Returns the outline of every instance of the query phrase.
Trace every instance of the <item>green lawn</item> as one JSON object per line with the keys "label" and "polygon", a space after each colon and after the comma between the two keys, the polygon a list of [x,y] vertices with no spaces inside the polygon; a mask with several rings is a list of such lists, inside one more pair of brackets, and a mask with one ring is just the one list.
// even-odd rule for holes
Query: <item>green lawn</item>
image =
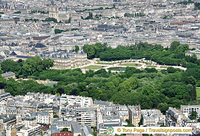
{"label": "green lawn", "polygon": [[197,98],[200,98],[200,88],[196,88]]}
{"label": "green lawn", "polygon": [[112,65],[116,63],[106,62],[102,62],[98,60],[97,59],[97,64],[101,64],[110,65]]}
{"label": "green lawn", "polygon": [[158,67],[156,66],[147,65],[147,67],[152,68]]}
{"label": "green lawn", "polygon": [[104,68],[102,66],[92,65],[85,67],[85,69],[99,69]]}
{"label": "green lawn", "polygon": [[47,83],[49,84],[45,84],[45,86],[53,87],[57,85],[57,83]]}
{"label": "green lawn", "polygon": [[131,63],[133,64],[129,63],[130,64],[126,63],[128,64],[121,64],[121,65],[133,67],[136,66],[141,66],[141,64],[135,64]]}
{"label": "green lawn", "polygon": [[143,62],[140,63],[145,63],[147,65],[151,65],[151,63],[141,61]]}
{"label": "green lawn", "polygon": [[110,65],[116,64],[114,63],[104,63],[98,62],[97,64]]}
{"label": "green lawn", "polygon": [[112,68],[108,68],[108,70],[119,71],[125,71],[126,68],[124,67],[110,67]]}

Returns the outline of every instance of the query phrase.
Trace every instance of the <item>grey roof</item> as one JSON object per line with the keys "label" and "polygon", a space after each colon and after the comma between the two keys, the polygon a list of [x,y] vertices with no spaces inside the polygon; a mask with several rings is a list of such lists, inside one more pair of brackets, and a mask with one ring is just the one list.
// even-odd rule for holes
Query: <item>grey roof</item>
{"label": "grey roof", "polygon": [[44,116],[49,116],[49,113],[47,112],[41,111],[43,112],[34,112],[30,114],[33,116],[39,116],[37,115]]}
{"label": "grey roof", "polygon": [[162,115],[160,111],[158,110],[142,110],[142,114],[144,119],[153,119],[158,118]]}
{"label": "grey roof", "polygon": [[15,107],[7,107],[6,112],[16,111],[18,109]]}
{"label": "grey roof", "polygon": [[109,126],[121,126],[121,123],[116,121],[105,121],[104,123],[100,123],[99,126],[99,128],[107,128]]}
{"label": "grey roof", "polygon": [[54,119],[53,124],[53,125],[60,126],[71,125],[71,122],[70,122],[66,120],[64,120]]}
{"label": "grey roof", "polygon": [[50,131],[51,129],[51,134],[59,133],[60,132],[57,128],[56,125],[51,125]]}
{"label": "grey roof", "polygon": [[39,105],[38,103],[38,108],[47,108],[49,106],[45,103],[40,103]]}
{"label": "grey roof", "polygon": [[0,99],[2,99],[6,98],[11,97],[10,93],[1,93],[0,95]]}
{"label": "grey roof", "polygon": [[27,58],[31,58],[31,56],[29,56],[17,55],[17,58],[22,58],[26,59]]}
{"label": "grey roof", "polygon": [[83,129],[83,131],[86,136],[90,135],[94,135],[93,134],[90,127],[86,126],[84,126]]}
{"label": "grey roof", "polygon": [[46,46],[40,43],[38,43],[34,46],[37,48],[45,48]]}
{"label": "grey roof", "polygon": [[37,119],[35,117],[31,117],[27,115],[21,119],[23,120],[32,121]]}
{"label": "grey roof", "polygon": [[94,100],[94,104],[99,105],[107,105],[108,106],[114,104],[111,102],[98,100]]}
{"label": "grey roof", "polygon": [[81,126],[76,122],[72,122],[72,129],[73,133],[81,133]]}
{"label": "grey roof", "polygon": [[10,55],[12,56],[16,56],[17,54],[13,51]]}
{"label": "grey roof", "polygon": [[177,109],[170,107],[169,108],[167,111],[167,113],[174,117],[176,119],[178,119],[179,113]]}
{"label": "grey roof", "polygon": [[0,115],[0,118],[3,119],[3,123],[5,123],[11,120],[16,119],[16,115]]}
{"label": "grey roof", "polygon": [[189,50],[186,54],[200,54],[200,50],[198,49],[195,50],[191,51],[193,50]]}
{"label": "grey roof", "polygon": [[1,136],[5,135],[5,133],[3,130],[1,133],[0,131],[0,135],[3,135]]}

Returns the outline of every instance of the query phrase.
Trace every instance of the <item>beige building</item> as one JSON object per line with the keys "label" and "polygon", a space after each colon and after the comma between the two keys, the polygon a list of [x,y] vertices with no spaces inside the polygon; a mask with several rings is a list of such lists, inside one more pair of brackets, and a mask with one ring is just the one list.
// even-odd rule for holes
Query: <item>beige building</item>
{"label": "beige building", "polygon": [[88,64],[89,62],[87,58],[87,55],[85,54],[75,54],[74,56],[67,59],[60,59],[56,58],[52,60],[54,60],[54,67],[53,65],[52,69],[63,69],[78,68],[80,66]]}
{"label": "beige building", "polygon": [[139,126],[138,122],[139,124],[141,117],[141,109],[140,105],[136,105],[138,106],[128,106],[129,112],[129,116],[130,124],[131,122],[134,126],[138,127]]}
{"label": "beige building", "polygon": [[54,18],[56,18],[58,22],[63,21],[68,21],[70,17],[70,14],[68,12],[64,11],[59,11],[58,7],[49,7],[49,17]]}

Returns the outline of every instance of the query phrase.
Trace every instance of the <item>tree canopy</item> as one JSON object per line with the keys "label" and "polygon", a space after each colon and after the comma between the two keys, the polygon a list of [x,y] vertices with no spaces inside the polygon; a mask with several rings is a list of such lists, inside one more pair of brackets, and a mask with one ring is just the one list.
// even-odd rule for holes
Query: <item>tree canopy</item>
{"label": "tree canopy", "polygon": [[[84,45],[83,50],[88,54],[88,58],[99,58],[103,60],[115,60],[131,58],[144,58],[153,60],[160,64],[177,65],[182,65],[188,69],[185,71],[170,67],[165,70],[160,71],[153,68],[148,68],[141,70],[130,67],[126,67],[125,72],[115,73],[108,72],[104,69],[96,71],[88,71],[84,74],[80,69],[62,70],[58,70],[48,69],[53,65],[53,61],[49,59],[41,59],[38,57],[30,58],[24,61],[15,62],[10,60],[7,60],[1,63],[2,72],[12,71],[19,77],[27,77],[31,76],[33,79],[44,80],[48,79],[59,82],[56,86],[52,87],[45,86],[31,80],[25,81],[16,81],[13,79],[6,80],[0,76],[0,88],[4,88],[5,90],[13,95],[25,95],[28,91],[33,92],[39,92],[57,94],[79,95],[93,98],[94,99],[109,101],[113,101],[114,103],[132,105],[140,104],[142,108],[157,108],[164,112],[170,107],[174,107],[179,108],[180,105],[192,103],[196,103],[196,84],[199,85],[200,79],[200,61],[194,56],[185,56],[185,53],[188,49],[188,45],[182,45],[177,42],[173,42],[170,48],[164,48],[160,45],[153,45],[146,43],[141,43],[134,46],[126,46],[128,47],[119,46],[113,49],[104,44],[98,43],[91,45]],[[177,57],[177,52],[181,55]]]}
{"label": "tree canopy", "polygon": [[24,61],[20,61],[16,62],[11,60],[6,60],[1,63],[1,70],[2,68],[3,72],[7,72],[11,71],[15,73],[17,77],[21,76],[22,77],[26,77],[34,75],[37,75],[38,73],[44,71],[42,70],[46,70],[53,66],[53,60],[49,59],[43,59],[43,60],[39,57],[31,57],[33,58],[28,58],[28,59]]}

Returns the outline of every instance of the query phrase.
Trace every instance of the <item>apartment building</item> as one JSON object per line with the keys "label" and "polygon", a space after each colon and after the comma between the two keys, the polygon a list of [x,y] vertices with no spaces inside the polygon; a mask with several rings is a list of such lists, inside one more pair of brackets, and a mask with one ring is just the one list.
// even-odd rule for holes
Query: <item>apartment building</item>
{"label": "apartment building", "polygon": [[137,126],[135,127],[139,126],[138,122],[139,124],[141,117],[141,109],[140,105],[136,105],[138,106],[128,106],[129,113],[129,117],[130,123],[131,123],[135,126]]}
{"label": "apartment building", "polygon": [[146,127],[157,127],[164,126],[165,124],[165,115],[162,114],[160,110],[154,109],[150,109],[148,110],[141,110],[142,115],[143,119],[143,126]]}
{"label": "apartment building", "polygon": [[88,97],[77,96],[62,94],[62,96],[60,98],[60,103],[63,104],[67,104],[67,106],[84,107],[89,107],[93,105],[93,101],[92,98]]}
{"label": "apartment building", "polygon": [[177,110],[177,109],[170,107],[169,108],[166,112],[166,126],[170,126],[179,127],[183,126],[183,124],[185,117],[183,113],[180,113],[182,112]]}
{"label": "apartment building", "polygon": [[181,105],[181,111],[184,115],[188,117],[191,113],[193,111],[197,112],[197,116],[200,117],[200,105]]}
{"label": "apartment building", "polygon": [[83,125],[86,125],[92,127],[96,127],[97,125],[97,109],[95,108],[90,107],[92,108],[80,108],[75,110],[76,120],[77,122]]}

